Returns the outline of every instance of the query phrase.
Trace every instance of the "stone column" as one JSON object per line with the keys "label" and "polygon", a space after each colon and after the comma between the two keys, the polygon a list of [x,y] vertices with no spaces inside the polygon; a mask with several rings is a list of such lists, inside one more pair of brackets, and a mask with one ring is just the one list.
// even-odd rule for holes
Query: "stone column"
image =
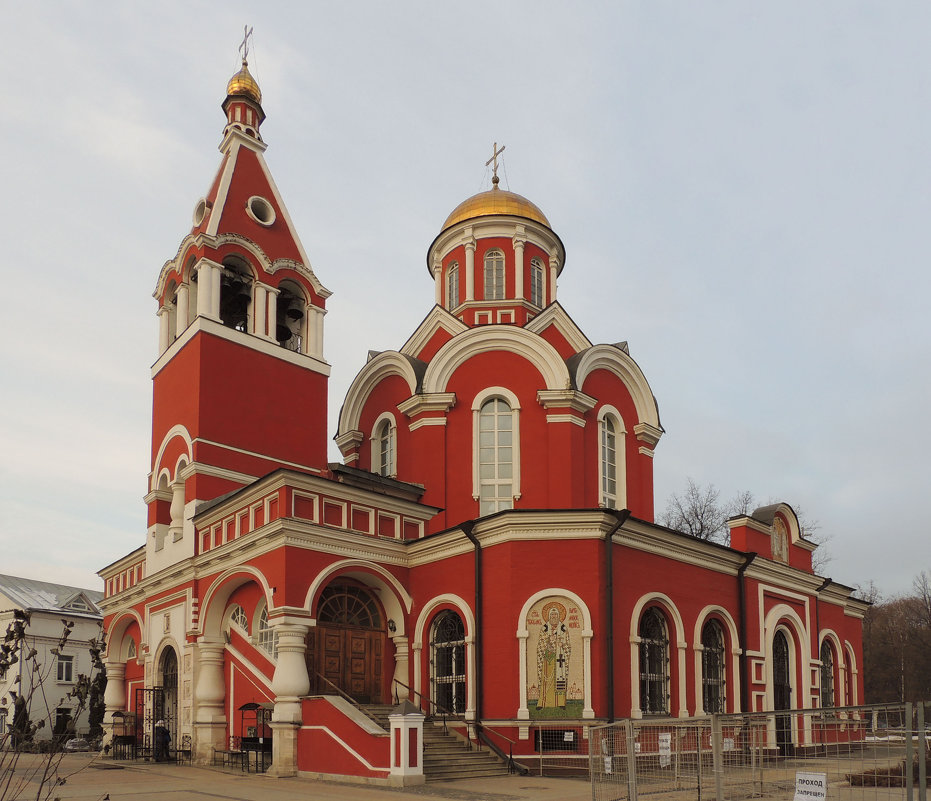
{"label": "stone column", "polygon": [[189,284],[183,283],[177,288],[176,303],[175,334],[176,339],[182,334],[188,326],[189,310]]}
{"label": "stone column", "polygon": [[389,784],[396,786],[406,786],[422,784],[426,781],[423,772],[423,728],[424,716],[422,711],[408,701],[404,701],[389,715],[391,743],[390,748],[390,765]]}
{"label": "stone column", "polygon": [[158,312],[159,324],[159,357],[167,350],[171,342],[170,321],[170,309],[166,306],[161,306]]}
{"label": "stone column", "polygon": [[267,303],[266,299],[268,288],[266,285],[256,282],[254,288],[254,304],[255,308],[253,333],[258,336],[264,338],[269,338],[266,315]]}
{"label": "stone column", "polygon": [[550,304],[556,300],[557,277],[558,267],[558,260],[556,256],[552,255],[549,260],[550,276],[548,291],[548,296],[545,300]]}
{"label": "stone column", "polygon": [[170,508],[171,522],[169,527],[169,531],[172,541],[177,541],[183,538],[183,529],[185,502],[185,491],[184,482],[181,478],[171,484],[172,494],[172,498]]}
{"label": "stone column", "polygon": [[411,685],[409,670],[408,645],[408,638],[404,636],[394,636],[392,639],[395,649],[395,668],[393,676],[395,682],[392,689],[392,694],[397,696],[398,702],[408,700],[410,693],[408,689]]}
{"label": "stone column", "polygon": [[519,236],[515,235],[512,240],[514,250],[515,272],[515,298],[519,300],[524,298],[524,252],[525,240]]}
{"label": "stone column", "polygon": [[[265,313],[267,317],[267,322],[269,333],[268,338],[277,343],[277,301],[280,289],[272,287],[265,287],[266,305]],[[256,298],[256,307],[258,303],[258,295]]]}
{"label": "stone column", "polygon": [[104,694],[105,711],[104,722],[104,744],[111,744],[114,734],[114,726],[113,713],[125,710],[126,699],[125,692],[125,664],[121,662],[106,662],[105,667],[107,678],[107,683]]}
{"label": "stone column", "polygon": [[443,297],[442,263],[435,259],[432,270],[435,283],[435,305],[443,305]]}
{"label": "stone column", "polygon": [[197,644],[197,676],[194,695],[195,710],[194,721],[194,758],[200,764],[208,764],[212,762],[214,750],[225,750],[227,721],[225,711],[226,692],[224,678],[224,645],[222,641],[205,638],[201,638]]}
{"label": "stone column", "polygon": [[197,274],[198,282],[197,305],[197,315],[215,320],[219,320],[219,292],[220,272],[218,267],[213,262],[201,261],[199,265]]}
{"label": "stone column", "polygon": [[475,287],[475,257],[476,243],[470,232],[468,239],[464,242],[466,258],[465,268],[466,272],[465,301],[473,301],[475,297],[474,285]]}
{"label": "stone column", "polygon": [[302,721],[301,698],[309,693],[310,684],[305,658],[309,625],[281,619],[270,621],[277,634],[278,642],[277,664],[270,688],[275,696],[275,705],[272,718],[273,742],[272,767],[268,774],[281,777],[297,775],[297,735]]}

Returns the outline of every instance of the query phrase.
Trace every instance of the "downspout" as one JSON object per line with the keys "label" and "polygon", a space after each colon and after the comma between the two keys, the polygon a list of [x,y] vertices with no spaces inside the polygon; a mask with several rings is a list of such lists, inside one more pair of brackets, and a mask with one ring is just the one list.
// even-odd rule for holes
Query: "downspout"
{"label": "downspout", "polygon": [[475,667],[474,684],[476,703],[476,723],[480,724],[482,717],[482,689],[481,685],[482,667],[482,640],[483,622],[482,609],[483,603],[481,546],[477,538],[473,533],[474,521],[466,521],[459,526],[474,547],[474,571],[475,599],[474,597],[475,619],[474,646],[475,652]]}
{"label": "downspout", "polygon": [[615,525],[605,533],[606,591],[607,606],[605,618],[606,622],[607,678],[608,722],[615,722],[615,691],[614,680],[615,670],[614,647],[614,593],[613,570],[613,536],[629,518],[631,514],[630,509],[614,510],[614,515],[617,521]]}
{"label": "downspout", "polygon": [[738,583],[740,631],[741,644],[740,663],[741,686],[740,711],[745,714],[749,712],[749,676],[747,652],[748,645],[747,640],[747,624],[746,601],[745,573],[758,554],[754,552],[745,554],[745,561],[738,571],[737,577]]}
{"label": "downspout", "polygon": [[[816,652],[820,661],[821,656],[820,651],[820,594],[826,587],[832,583],[832,578],[826,578],[822,584],[818,588],[815,592],[816,631],[815,638]],[[819,698],[819,706],[821,705],[820,696]],[[820,679],[820,670],[819,677]]]}

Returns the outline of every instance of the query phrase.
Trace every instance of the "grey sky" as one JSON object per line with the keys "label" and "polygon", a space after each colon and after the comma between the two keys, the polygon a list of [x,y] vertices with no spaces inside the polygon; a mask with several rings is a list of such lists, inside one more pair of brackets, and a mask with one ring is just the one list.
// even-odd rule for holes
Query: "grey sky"
{"label": "grey sky", "polygon": [[370,349],[398,348],[431,307],[434,290],[424,262],[427,247],[454,205],[489,184],[484,165],[494,141],[505,144],[503,184],[539,204],[567,246],[559,300],[594,342],[628,340],[659,401],[666,433],[655,454],[657,512],[687,478],[796,505],[833,537],[827,574],[849,585],[874,581],[887,594],[906,591],[918,570],[931,568],[925,496],[929,488],[931,344],[927,314],[931,157],[931,4],[784,1],[764,3],[297,3],[20,4],[4,10],[4,95],[0,105],[4,298],[0,343],[0,568],[3,572],[96,588],[95,570],[144,542],[151,394],[149,371],[157,345],[155,279],[190,227],[192,210],[218,168],[224,86],[236,68],[243,23],[256,28],[250,67],[262,86],[268,160],[318,276],[333,293],[326,322],[326,356],[331,363],[330,436],[345,389]]}

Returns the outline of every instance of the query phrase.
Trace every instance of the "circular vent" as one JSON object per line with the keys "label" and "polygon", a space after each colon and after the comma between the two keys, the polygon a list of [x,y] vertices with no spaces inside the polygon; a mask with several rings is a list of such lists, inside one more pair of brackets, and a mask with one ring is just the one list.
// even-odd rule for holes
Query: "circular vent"
{"label": "circular vent", "polygon": [[270,202],[265,198],[258,196],[251,196],[247,202],[246,209],[249,216],[263,226],[271,226],[275,221],[276,217],[274,209]]}

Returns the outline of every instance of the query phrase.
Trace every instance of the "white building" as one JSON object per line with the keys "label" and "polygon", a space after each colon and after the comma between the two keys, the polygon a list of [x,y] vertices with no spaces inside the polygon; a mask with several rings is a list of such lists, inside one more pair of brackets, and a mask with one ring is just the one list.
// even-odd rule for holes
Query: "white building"
{"label": "white building", "polygon": [[[5,732],[13,717],[13,692],[29,697],[31,689],[30,719],[34,723],[44,718],[46,723],[36,736],[41,739],[49,739],[56,726],[74,715],[75,701],[68,697],[79,674],[91,675],[92,665],[89,642],[100,637],[102,614],[97,605],[103,596],[102,592],[7,575],[0,575],[0,632],[5,632],[14,615],[14,609],[28,612],[30,620],[26,632],[26,644],[37,651],[37,658],[41,667],[38,679],[21,660],[0,677],[0,731]],[[75,722],[75,731],[82,733],[88,730],[88,710],[84,709]],[[74,624],[64,648],[58,648],[64,627],[63,620]]]}

